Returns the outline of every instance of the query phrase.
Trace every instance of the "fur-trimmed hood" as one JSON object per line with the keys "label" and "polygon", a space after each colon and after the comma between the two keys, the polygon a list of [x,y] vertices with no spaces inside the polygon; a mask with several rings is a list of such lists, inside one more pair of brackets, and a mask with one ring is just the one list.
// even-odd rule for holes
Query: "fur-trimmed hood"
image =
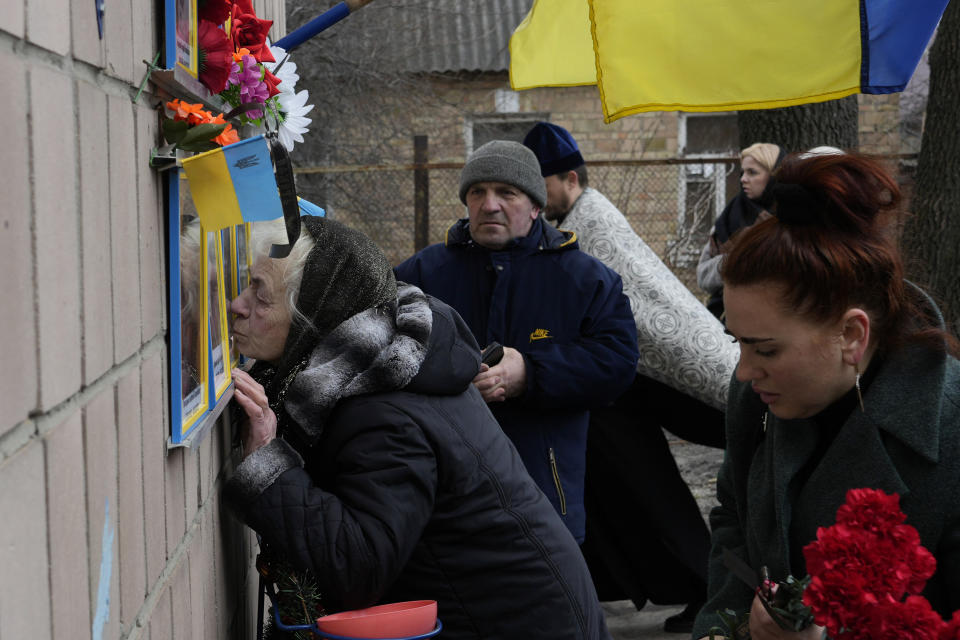
{"label": "fur-trimmed hood", "polygon": [[398,283],[398,296],[395,304],[369,309],[348,318],[321,340],[313,350],[307,363],[291,382],[283,406],[302,438],[311,443],[321,435],[326,418],[340,400],[354,396],[402,389],[413,392],[435,395],[454,395],[464,391],[479,371],[479,347],[461,318],[450,307],[428,296],[415,286]]}

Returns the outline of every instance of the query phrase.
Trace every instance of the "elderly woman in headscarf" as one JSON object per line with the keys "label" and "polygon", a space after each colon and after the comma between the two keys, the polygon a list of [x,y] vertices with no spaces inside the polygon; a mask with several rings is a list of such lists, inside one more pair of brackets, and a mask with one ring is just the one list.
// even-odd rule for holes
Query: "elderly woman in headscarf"
{"label": "elderly woman in headscarf", "polygon": [[740,180],[741,190],[730,201],[718,217],[711,235],[703,249],[697,268],[697,285],[710,295],[706,306],[717,317],[723,320],[724,311],[723,300],[723,284],[720,272],[722,259],[729,249],[735,236],[743,230],[768,216],[772,200],[773,173],[785,156],[784,150],[775,143],[755,143],[741,150],[741,173]]}
{"label": "elderly woman in headscarf", "polygon": [[444,638],[609,638],[593,585],[577,544],[526,472],[520,458],[471,383],[480,368],[479,348],[461,318],[450,308],[412,286],[396,282],[386,258],[367,237],[331,220],[304,216],[302,233],[287,259],[265,257],[269,244],[284,242],[284,225],[254,225],[252,284],[230,304],[239,352],[258,361],[249,374],[235,370],[235,399],[245,417],[242,428],[243,458],[226,487],[227,502],[240,518],[259,533],[269,569],[286,568],[312,581],[327,613],[404,600],[437,599]]}

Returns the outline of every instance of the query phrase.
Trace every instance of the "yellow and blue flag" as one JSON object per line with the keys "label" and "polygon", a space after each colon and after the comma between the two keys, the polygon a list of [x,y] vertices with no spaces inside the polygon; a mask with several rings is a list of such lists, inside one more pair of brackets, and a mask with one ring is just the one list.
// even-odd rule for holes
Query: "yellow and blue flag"
{"label": "yellow and blue flag", "polygon": [[265,138],[260,135],[185,159],[182,163],[189,181],[191,194],[203,228],[210,231],[248,222],[276,219],[283,216],[283,212],[269,147]]}
{"label": "yellow and blue flag", "polygon": [[550,86],[598,85],[606,123],[634,113],[659,110],[718,111],[773,108],[834,99],[855,93],[891,93],[904,90],[949,0],[753,0],[642,0],[534,0],[533,7],[510,39],[510,77],[513,90]]}

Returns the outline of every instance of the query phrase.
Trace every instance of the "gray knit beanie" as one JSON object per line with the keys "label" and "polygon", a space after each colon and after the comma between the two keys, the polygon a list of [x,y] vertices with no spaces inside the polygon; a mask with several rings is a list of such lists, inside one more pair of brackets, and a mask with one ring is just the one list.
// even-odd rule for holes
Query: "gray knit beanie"
{"label": "gray knit beanie", "polygon": [[470,155],[461,173],[459,196],[461,201],[466,205],[466,193],[470,186],[478,182],[501,182],[515,186],[527,194],[536,205],[542,208],[546,201],[546,190],[538,159],[531,150],[518,142],[495,140],[482,145]]}

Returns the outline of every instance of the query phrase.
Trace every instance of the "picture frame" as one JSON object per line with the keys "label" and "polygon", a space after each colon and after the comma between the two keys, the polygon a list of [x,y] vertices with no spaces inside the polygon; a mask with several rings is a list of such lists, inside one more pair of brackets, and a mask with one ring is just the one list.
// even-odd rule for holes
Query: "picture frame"
{"label": "picture frame", "polygon": [[209,388],[210,377],[208,323],[205,319],[208,313],[207,260],[200,259],[208,252],[205,235],[200,232],[192,207],[188,184],[178,169],[167,173],[168,209],[168,247],[169,339],[170,353],[169,364],[171,440],[175,445],[183,442],[211,407]]}
{"label": "picture frame", "polygon": [[229,386],[231,381],[231,366],[229,348],[228,319],[229,312],[226,305],[223,247],[220,230],[205,231],[208,272],[207,282],[208,302],[208,312],[207,317],[210,327],[210,374],[212,382],[211,386],[210,406],[214,406]]}
{"label": "picture frame", "polygon": [[231,301],[238,296],[238,284],[236,242],[235,228],[227,227],[220,230],[223,262],[224,284],[226,303],[227,332],[231,367],[238,365],[240,356],[233,339],[232,326],[233,315],[230,311]]}
{"label": "picture frame", "polygon": [[250,223],[244,223],[221,229],[221,241],[224,247],[223,253],[224,261],[224,274],[226,286],[229,295],[226,303],[228,312],[228,334],[230,342],[231,363],[234,367],[241,365],[247,360],[236,348],[232,335],[232,315],[229,311],[231,302],[249,285],[251,258],[248,249],[250,241]]}
{"label": "picture frame", "polygon": [[175,65],[184,70],[193,78],[198,78],[199,68],[198,23],[198,0],[166,0],[167,4],[167,32],[166,55],[167,67],[171,68]]}

